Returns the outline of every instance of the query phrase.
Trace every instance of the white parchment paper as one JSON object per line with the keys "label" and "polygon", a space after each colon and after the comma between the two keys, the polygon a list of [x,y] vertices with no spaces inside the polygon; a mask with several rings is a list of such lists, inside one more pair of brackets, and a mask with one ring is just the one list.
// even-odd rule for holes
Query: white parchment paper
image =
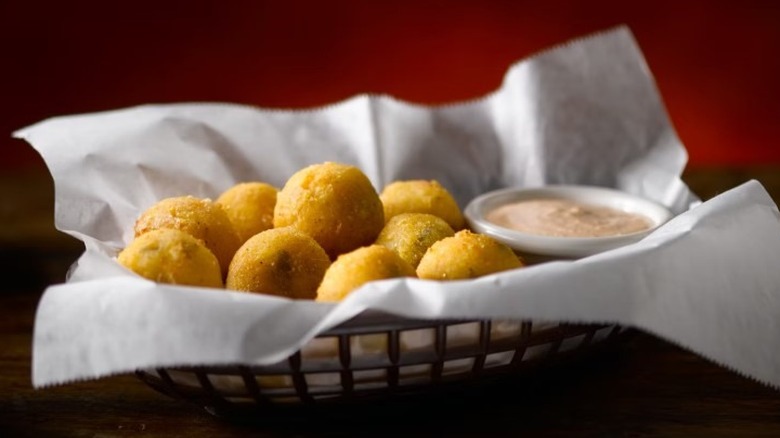
{"label": "white parchment paper", "polygon": [[[620,28],[552,49],[511,66],[500,89],[480,100],[442,107],[416,106],[384,96],[359,96],[324,108],[306,111],[269,110],[226,104],[149,105],[109,112],[54,118],[16,132],[42,154],[56,182],[56,227],[84,241],[86,249],[67,284],[51,286],[42,297],[36,317],[33,358],[33,384],[41,386],[165,365],[245,363],[266,365],[285,358],[318,333],[371,308],[417,318],[528,318],[577,322],[613,322],[636,327],[661,336],[739,372],[769,384],[780,386],[780,268],[780,224],[777,207],[757,181],[748,183],[702,204],[678,178],[688,158],[667,117],[650,73],[629,30]],[[112,259],[131,240],[133,222],[143,210],[162,198],[187,194],[212,198],[239,181],[260,180],[281,186],[298,168],[327,160],[360,165],[379,191],[392,180],[417,178],[436,179],[455,194],[462,207],[476,195],[501,187],[568,183],[614,187],[658,201],[679,215],[637,244],[575,261],[548,263],[468,281],[439,282],[410,279],[388,280],[367,284],[337,305],[218,290],[157,284],[129,273]]]}

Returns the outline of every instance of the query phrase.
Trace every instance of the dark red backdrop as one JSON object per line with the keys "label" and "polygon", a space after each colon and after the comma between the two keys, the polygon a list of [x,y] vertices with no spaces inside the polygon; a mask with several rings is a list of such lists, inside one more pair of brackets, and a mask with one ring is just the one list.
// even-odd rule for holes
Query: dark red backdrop
{"label": "dark red backdrop", "polygon": [[690,153],[691,165],[780,163],[780,2],[744,0],[727,2],[697,1],[395,1],[331,2],[327,1],[111,2],[50,2],[8,0],[0,2],[0,48],[4,66],[0,70],[0,144],[3,150],[0,169],[40,166],[40,159],[25,143],[7,138],[12,130],[53,115],[102,110],[152,102],[197,101],[231,101],[271,107],[302,107],[320,105],[363,92],[379,92],[420,103],[441,103],[476,97],[496,88],[509,64],[530,54],[568,39],[624,23],[631,27],[654,73],[673,120]]}

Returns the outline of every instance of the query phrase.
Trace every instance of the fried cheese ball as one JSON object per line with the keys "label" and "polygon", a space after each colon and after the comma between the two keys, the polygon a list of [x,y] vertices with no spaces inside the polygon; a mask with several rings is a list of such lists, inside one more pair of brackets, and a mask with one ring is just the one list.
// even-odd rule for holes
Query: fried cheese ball
{"label": "fried cheese ball", "polygon": [[329,257],[314,239],[289,227],[266,230],[253,236],[239,248],[231,262],[227,277],[226,288],[235,290],[275,295],[295,299],[314,299],[317,288],[331,262]]}
{"label": "fried cheese ball", "polygon": [[370,281],[400,277],[415,277],[414,268],[405,261],[394,251],[382,245],[372,245],[366,247],[362,247],[338,257],[328,269],[317,291],[317,301],[330,302],[340,301],[357,288]]}
{"label": "fried cheese ball", "polygon": [[384,208],[385,220],[387,221],[394,216],[403,213],[428,213],[442,218],[455,230],[462,230],[465,225],[465,220],[457,203],[451,194],[435,180],[406,180],[393,182],[385,187],[380,196]]}
{"label": "fried cheese ball", "polygon": [[226,273],[233,255],[240,245],[240,240],[223,208],[219,205],[207,199],[201,199],[190,196],[182,196],[163,199],[146,210],[136,221],[134,229],[136,238],[150,231],[164,228],[181,230],[202,241],[208,249],[212,251],[217,258],[223,273]]}
{"label": "fried cheese ball", "polygon": [[295,173],[279,192],[274,213],[274,227],[290,226],[314,238],[333,259],[342,254],[372,243],[384,226],[383,208],[376,191],[367,177],[361,170],[354,166],[330,162],[326,162],[307,167]]}
{"label": "fried cheese ball", "polygon": [[442,219],[434,215],[422,213],[402,213],[391,218],[380,233],[375,243],[388,247],[395,251],[415,269],[418,265],[420,260],[431,245],[440,240],[454,235],[453,229]]}
{"label": "fried cheese ball", "polygon": [[523,263],[513,251],[507,246],[486,235],[474,233],[466,229],[458,232],[452,237],[445,238],[433,244],[422,258],[416,270],[418,278],[438,280],[470,279],[506,270],[523,267]]}
{"label": "fried cheese ball", "polygon": [[187,233],[174,229],[158,229],[147,232],[136,238],[118,255],[117,260],[121,265],[146,278],[163,283],[222,288],[223,287],[221,270],[216,256],[199,240]]}
{"label": "fried cheese ball", "polygon": [[242,244],[257,233],[273,228],[273,218],[277,195],[277,189],[270,184],[259,182],[246,182],[234,185],[219,196],[216,202],[222,206],[237,233]]}

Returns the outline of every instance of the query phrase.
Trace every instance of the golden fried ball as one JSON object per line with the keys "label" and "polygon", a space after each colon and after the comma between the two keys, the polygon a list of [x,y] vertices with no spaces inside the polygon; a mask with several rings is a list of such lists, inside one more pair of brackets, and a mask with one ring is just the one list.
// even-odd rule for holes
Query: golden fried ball
{"label": "golden fried ball", "polygon": [[253,236],[239,248],[231,262],[227,277],[226,288],[235,290],[268,294],[297,299],[314,299],[318,286],[330,264],[329,257],[313,238],[291,228],[287,227],[267,230]]}
{"label": "golden fried ball", "polygon": [[418,180],[395,181],[385,187],[380,196],[384,208],[385,220],[402,213],[428,213],[442,218],[455,230],[464,229],[465,221],[457,203],[450,193],[436,181]]}
{"label": "golden fried ball", "polygon": [[342,300],[351,292],[362,285],[370,281],[400,277],[415,277],[414,268],[405,261],[394,251],[382,245],[372,245],[357,249],[349,253],[341,255],[328,269],[317,291],[317,301],[333,302]]}
{"label": "golden fried ball", "polygon": [[274,215],[274,227],[290,226],[314,238],[333,259],[342,254],[373,242],[384,225],[383,208],[378,196],[369,179],[356,167],[338,163],[326,162],[304,168],[293,175],[278,194]]}
{"label": "golden fried ball", "polygon": [[277,195],[277,189],[270,184],[259,182],[246,182],[235,185],[220,195],[216,202],[222,206],[239,237],[242,243],[258,233],[273,227],[273,218]]}
{"label": "golden fried ball", "polygon": [[146,210],[135,223],[135,237],[155,229],[168,228],[177,229],[185,232],[202,241],[208,249],[212,251],[219,261],[223,274],[226,273],[233,255],[241,243],[227,215],[221,206],[207,199],[201,199],[190,196],[182,196],[163,199]]}
{"label": "golden fried ball", "polygon": [[393,217],[388,221],[378,237],[376,243],[387,247],[395,251],[412,266],[416,268],[420,260],[431,245],[440,240],[454,235],[453,229],[442,219],[434,215],[422,213],[403,213]]}
{"label": "golden fried ball", "polygon": [[522,267],[523,263],[509,247],[485,235],[473,233],[467,230],[458,231],[453,237],[445,238],[433,244],[422,258],[417,268],[417,274],[419,278],[439,280],[470,279],[506,270]]}
{"label": "golden fried ball", "polygon": [[187,233],[174,229],[157,229],[148,232],[134,239],[118,256],[117,261],[125,267],[146,278],[159,282],[166,283],[219,288],[223,287],[221,270],[216,256],[199,240]]}

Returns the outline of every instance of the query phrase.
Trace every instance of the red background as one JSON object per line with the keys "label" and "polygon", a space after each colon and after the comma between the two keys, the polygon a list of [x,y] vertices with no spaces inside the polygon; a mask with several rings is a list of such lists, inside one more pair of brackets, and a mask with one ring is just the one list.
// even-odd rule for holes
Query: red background
{"label": "red background", "polygon": [[691,165],[780,164],[780,2],[744,0],[735,2],[681,1],[498,1],[330,2],[326,1],[114,2],[50,2],[0,1],[0,47],[4,65],[0,70],[0,146],[3,150],[0,171],[41,166],[40,158],[27,144],[9,137],[12,130],[51,116],[109,109],[145,103],[187,101],[230,101],[269,107],[304,107],[321,105],[364,92],[384,93],[417,103],[442,103],[477,97],[498,87],[508,66],[521,58],[572,38],[625,23],[632,29],[655,76],[672,120],[688,149]]}

